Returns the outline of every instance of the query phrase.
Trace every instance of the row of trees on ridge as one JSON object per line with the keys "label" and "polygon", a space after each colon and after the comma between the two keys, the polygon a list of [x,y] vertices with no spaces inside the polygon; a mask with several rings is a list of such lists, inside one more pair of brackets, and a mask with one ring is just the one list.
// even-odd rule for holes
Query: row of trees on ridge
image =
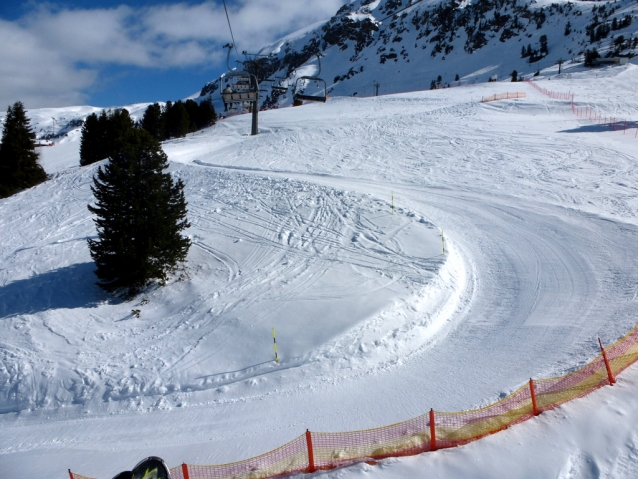
{"label": "row of trees on ridge", "polygon": [[95,113],[89,115],[83,125],[80,149],[80,164],[84,166],[111,157],[125,133],[133,128],[140,128],[146,130],[155,140],[162,141],[172,138],[183,137],[187,134],[214,125],[217,120],[217,115],[210,99],[206,99],[199,104],[193,100],[169,102],[163,107],[156,103],[148,106],[141,121],[136,123],[131,119],[127,110],[121,109],[107,111],[103,110],[99,115]]}

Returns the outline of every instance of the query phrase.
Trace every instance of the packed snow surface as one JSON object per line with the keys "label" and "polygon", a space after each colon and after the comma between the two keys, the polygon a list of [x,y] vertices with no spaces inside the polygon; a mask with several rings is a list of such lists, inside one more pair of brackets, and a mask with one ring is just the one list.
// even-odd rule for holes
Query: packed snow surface
{"label": "packed snow surface", "polygon": [[[638,318],[638,175],[637,171],[638,67],[631,65],[553,79],[537,78],[546,89],[575,93],[576,101],[605,115],[626,118],[632,128],[623,133],[572,115],[569,102],[550,99],[523,83],[494,83],[373,98],[331,98],[327,103],[262,112],[259,136],[250,137],[250,115],[234,116],[192,136],[163,143],[174,176],[184,179],[189,210],[191,247],[187,265],[162,288],[151,288],[129,303],[109,297],[97,287],[86,240],[97,234],[86,205],[92,201],[90,186],[100,164],[79,168],[77,129],[41,153],[50,181],[0,202],[0,412],[0,478],[64,477],[67,467],[84,475],[106,479],[149,455],[161,455],[171,467],[183,462],[194,464],[227,463],[267,452],[309,430],[341,431],[376,427],[411,418],[429,410],[458,411],[493,403],[533,377],[557,376],[587,363],[598,353],[597,338],[612,343],[633,327]],[[631,367],[616,384],[512,429],[461,448],[316,474],[325,477],[409,478],[414,477],[634,477],[638,472],[638,434],[632,428],[638,417],[638,371]],[[527,98],[480,104],[481,96],[525,90]],[[56,112],[31,112],[36,128],[45,128]],[[94,111],[85,107],[58,111],[59,117]],[[276,329],[280,363],[274,363],[272,328]]]}

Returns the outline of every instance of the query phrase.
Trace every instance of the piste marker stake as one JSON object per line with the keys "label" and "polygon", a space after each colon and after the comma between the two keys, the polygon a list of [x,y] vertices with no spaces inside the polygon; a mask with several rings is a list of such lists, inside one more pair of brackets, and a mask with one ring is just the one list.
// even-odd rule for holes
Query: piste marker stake
{"label": "piste marker stake", "polygon": [[276,337],[275,328],[272,328],[272,332],[274,344],[274,346],[275,362],[278,363],[279,362],[278,357],[278,350],[276,341]]}

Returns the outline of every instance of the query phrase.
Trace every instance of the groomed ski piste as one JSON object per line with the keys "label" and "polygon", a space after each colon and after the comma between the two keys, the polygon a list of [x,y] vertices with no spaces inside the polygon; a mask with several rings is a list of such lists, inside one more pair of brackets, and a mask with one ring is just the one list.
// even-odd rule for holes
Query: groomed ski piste
{"label": "groomed ski piste", "polygon": [[[90,212],[92,178],[100,164],[79,168],[79,133],[72,133],[53,147],[42,148],[42,163],[52,180],[0,202],[0,353],[0,478],[67,477],[67,469],[90,477],[107,479],[150,455],[161,456],[168,465],[228,463],[263,454],[302,434],[305,430],[335,432],[380,427],[415,417],[430,410],[459,411],[489,405],[534,378],[559,376],[587,363],[599,353],[597,338],[609,345],[638,323],[638,138],[634,137],[638,113],[638,67],[631,65],[536,80],[549,90],[575,93],[575,101],[605,115],[628,119],[633,128],[623,133],[572,115],[570,102],[551,99],[525,84],[504,82],[370,98],[331,98],[327,103],[262,112],[259,136],[250,137],[250,115],[235,116],[194,135],[164,143],[172,174],[185,180],[192,244],[187,265],[164,287],[150,289],[129,303],[112,299],[97,288],[85,238],[96,235]],[[315,473],[324,478],[495,478],[629,478],[638,475],[638,367],[633,366],[609,386],[507,430],[462,447]],[[526,98],[480,104],[481,96],[525,90]],[[276,329],[280,363],[274,363],[272,328]],[[442,254],[442,231],[448,252]]]}

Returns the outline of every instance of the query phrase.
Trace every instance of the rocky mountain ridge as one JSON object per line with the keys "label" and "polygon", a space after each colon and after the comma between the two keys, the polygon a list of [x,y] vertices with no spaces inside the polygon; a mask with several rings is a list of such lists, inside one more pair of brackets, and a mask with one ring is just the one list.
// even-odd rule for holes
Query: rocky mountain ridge
{"label": "rocky mountain ridge", "polygon": [[[318,69],[316,54],[321,54],[321,77],[326,81],[328,93],[333,96],[371,95],[423,89],[508,78],[515,69],[520,76],[530,76],[542,69],[558,69],[557,62],[567,69],[582,65],[588,52],[602,56],[633,56],[638,45],[637,24],[634,20],[634,12],[638,4],[635,0],[621,0],[614,2],[538,2],[534,0],[480,0],[475,2],[451,0],[435,2],[424,0],[356,0],[340,8],[332,18],[316,29],[288,37],[262,49],[261,54],[270,54],[270,72],[259,79],[275,78],[291,91],[300,76],[314,74]],[[267,107],[291,102],[291,95],[272,91],[261,99]],[[215,79],[202,89],[201,95],[215,94],[220,83]]]}

